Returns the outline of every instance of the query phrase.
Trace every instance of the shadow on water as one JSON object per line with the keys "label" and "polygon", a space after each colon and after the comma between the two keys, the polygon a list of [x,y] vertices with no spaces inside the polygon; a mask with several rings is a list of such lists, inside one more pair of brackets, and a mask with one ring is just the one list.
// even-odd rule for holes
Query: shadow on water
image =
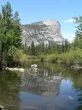
{"label": "shadow on water", "polygon": [[32,62],[31,62],[26,69],[24,73],[13,72],[5,71],[0,73],[0,105],[4,106],[5,110],[82,110],[82,71],[75,71],[63,66],[64,65],[57,65],[45,63],[36,63],[38,64],[39,72],[37,73],[30,71],[30,65],[34,63]]}
{"label": "shadow on water", "polygon": [[19,110],[19,96],[18,98],[19,90],[20,85],[19,87],[20,81],[20,77],[18,77],[16,73],[7,71],[3,71],[5,72],[0,72],[0,105],[2,105],[3,106],[5,110]]}

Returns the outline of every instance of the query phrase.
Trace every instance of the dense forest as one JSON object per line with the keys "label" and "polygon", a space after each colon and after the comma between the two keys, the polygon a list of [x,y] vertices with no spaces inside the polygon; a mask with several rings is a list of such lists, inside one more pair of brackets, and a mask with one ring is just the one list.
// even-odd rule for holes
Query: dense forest
{"label": "dense forest", "polygon": [[61,63],[69,65],[73,64],[77,62],[81,64],[82,64],[82,16],[72,18],[74,19],[75,26],[76,24],[76,29],[75,38],[73,43],[70,43],[66,40],[64,44],[60,45],[56,44],[57,43],[50,42],[48,46],[47,45],[45,46],[43,42],[41,45],[35,46],[33,41],[30,47],[24,47],[21,43],[21,34],[22,30],[21,29],[21,25],[19,17],[18,12],[13,13],[11,6],[11,5],[8,1],[7,4],[3,6],[2,5],[2,10],[0,14],[0,69],[1,69],[7,66],[17,66],[21,64],[23,65],[24,64],[28,62],[28,60],[34,59],[38,59],[43,62],[45,61],[55,63]]}

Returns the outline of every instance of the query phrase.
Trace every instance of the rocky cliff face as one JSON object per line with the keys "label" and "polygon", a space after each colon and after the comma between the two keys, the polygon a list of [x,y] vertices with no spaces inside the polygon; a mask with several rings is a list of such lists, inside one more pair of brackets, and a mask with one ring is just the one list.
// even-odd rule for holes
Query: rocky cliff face
{"label": "rocky cliff face", "polygon": [[46,20],[44,21],[39,22],[35,23],[34,23],[27,25],[22,25],[22,31],[23,29],[22,34],[22,44],[26,46],[30,46],[33,40],[34,44],[34,45],[38,45],[44,42],[45,45],[48,45],[50,41],[51,42],[56,42],[57,44],[61,44],[65,42],[65,39],[62,37],[61,32],[61,27],[59,22],[55,20]]}

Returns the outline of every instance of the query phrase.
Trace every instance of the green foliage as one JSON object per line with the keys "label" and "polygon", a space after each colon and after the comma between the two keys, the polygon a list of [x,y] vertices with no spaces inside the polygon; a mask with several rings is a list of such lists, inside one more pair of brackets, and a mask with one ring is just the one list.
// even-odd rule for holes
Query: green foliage
{"label": "green foliage", "polygon": [[[18,12],[15,12],[15,14],[12,13],[12,9],[10,4],[8,1],[7,4],[3,6],[2,7],[2,12],[0,14],[0,52],[1,54],[0,59],[1,59],[0,63],[4,60],[6,60],[9,64],[10,60],[9,60],[10,58],[12,62],[14,59],[14,55],[15,57],[17,53],[17,49],[21,47],[21,36],[20,38],[21,33],[21,29],[18,15]],[[4,58],[3,53],[5,54],[5,59],[2,58]],[[10,57],[11,55],[11,59]]]}
{"label": "green foliage", "polygon": [[61,63],[65,64],[69,66],[78,62],[81,64],[82,64],[82,49],[78,49],[74,50],[72,48],[69,52],[58,54],[59,53],[47,55],[46,57],[46,61],[53,63]]}
{"label": "green foliage", "polygon": [[19,49],[18,52],[18,61],[21,63],[19,64],[24,66],[26,64],[27,64],[29,56],[22,50]]}
{"label": "green foliage", "polygon": [[78,16],[80,17],[74,17],[75,24],[77,25],[76,28],[76,34],[75,32],[76,36],[74,42],[75,47],[81,48],[82,50],[82,16]]}

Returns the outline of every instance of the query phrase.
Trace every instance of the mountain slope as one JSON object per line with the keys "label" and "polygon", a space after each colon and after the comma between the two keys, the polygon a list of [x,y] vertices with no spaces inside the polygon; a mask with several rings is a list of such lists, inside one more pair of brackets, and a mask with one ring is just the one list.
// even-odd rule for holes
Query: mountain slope
{"label": "mountain slope", "polygon": [[55,43],[61,44],[65,42],[65,39],[62,37],[61,32],[61,27],[59,21],[53,20],[44,20],[46,21],[42,21],[35,23],[34,23],[27,25],[22,25],[22,31],[23,29],[22,34],[22,44],[28,46],[30,46],[33,40],[34,44],[34,45],[38,45],[44,42],[45,46],[47,44],[48,46],[49,42],[53,41],[51,42],[57,42]]}

